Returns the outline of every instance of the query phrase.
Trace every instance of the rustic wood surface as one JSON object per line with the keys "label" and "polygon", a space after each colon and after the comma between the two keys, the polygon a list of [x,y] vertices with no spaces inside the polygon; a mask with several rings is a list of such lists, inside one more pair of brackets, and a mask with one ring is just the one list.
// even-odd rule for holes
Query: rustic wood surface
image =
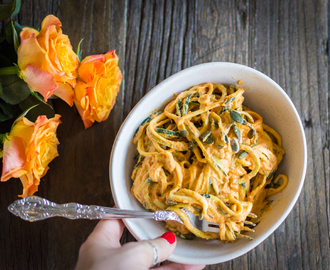
{"label": "rustic wood surface", "polygon": [[[84,204],[114,205],[109,184],[108,170],[110,153],[116,133],[124,119],[136,103],[157,84],[169,76],[187,67],[206,62],[225,61],[240,63],[256,69],[271,77],[288,93],[296,107],[304,124],[308,145],[309,158],[305,185],[298,201],[293,210],[282,225],[266,240],[252,251],[234,260],[220,264],[207,266],[207,269],[330,269],[329,232],[329,110],[328,63],[329,59],[328,38],[328,15],[329,5],[326,0],[237,0],[208,1],[198,0],[147,1],[133,0],[129,1],[103,0],[25,0],[18,18],[20,24],[39,26],[43,18],[51,13],[59,17],[63,24],[63,32],[69,36],[74,48],[83,36],[83,56],[104,53],[110,49],[115,49],[120,59],[120,65],[124,78],[117,102],[108,120],[85,130],[78,114],[59,99],[55,101],[56,112],[62,115],[62,123],[58,128],[59,146],[59,156],[50,165],[51,169],[43,179],[37,195],[59,203],[74,201]],[[28,223],[10,214],[6,207],[19,197],[22,189],[19,179],[14,179],[0,184],[0,269],[74,269],[79,248],[97,222],[87,221],[72,221],[58,218],[35,223]],[[133,237],[125,230],[122,242],[133,241]]]}

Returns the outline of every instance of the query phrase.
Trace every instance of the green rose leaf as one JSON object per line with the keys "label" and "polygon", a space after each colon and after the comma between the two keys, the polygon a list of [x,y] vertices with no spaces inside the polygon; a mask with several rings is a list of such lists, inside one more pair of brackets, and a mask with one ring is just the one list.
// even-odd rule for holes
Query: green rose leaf
{"label": "green rose leaf", "polygon": [[[52,103],[50,99],[46,104],[44,103],[40,103],[39,99],[32,95],[29,95],[27,99],[26,99],[20,103],[19,104],[20,109],[23,111],[31,107],[34,107],[28,112],[25,117],[29,119],[30,121],[35,122],[35,121],[39,115],[46,115],[48,119],[54,117],[55,115],[55,111],[54,111]],[[35,107],[32,106],[35,106],[37,105],[39,106]]]}
{"label": "green rose leaf", "polygon": [[7,103],[1,99],[0,100],[0,113],[2,113],[8,116],[9,118],[13,118],[14,115],[14,111],[12,105],[11,105]]}
{"label": "green rose leaf", "polygon": [[82,38],[79,43],[77,49],[77,53],[76,53],[79,59],[79,61],[82,61],[82,53],[81,44],[84,39],[85,38]]}
{"label": "green rose leaf", "polygon": [[18,15],[19,12],[21,7],[22,2],[21,0],[17,0],[13,2],[13,6],[14,8],[10,17],[11,17],[12,20],[16,15]]}
{"label": "green rose leaf", "polygon": [[34,27],[24,25],[20,25],[17,21],[12,21],[17,34],[19,43],[20,43],[20,33],[23,29],[25,27],[34,28],[32,29],[38,30]]}
{"label": "green rose leaf", "polygon": [[3,76],[0,76],[0,78],[2,86],[3,94],[1,97],[5,102],[10,104],[13,105],[17,104],[26,99],[30,94],[30,90],[27,84],[21,79],[16,75],[7,75]]}
{"label": "green rose leaf", "polygon": [[12,21],[10,21],[7,25],[5,29],[5,31],[6,39],[9,44],[13,44],[16,52],[20,44],[20,40],[19,35],[14,25],[14,22]]}
{"label": "green rose leaf", "polygon": [[1,81],[0,79],[0,98],[3,94],[3,91]]}
{"label": "green rose leaf", "polygon": [[11,21],[12,32],[13,36],[13,41],[15,50],[17,53],[18,48],[20,44],[19,37],[15,28],[14,25],[13,21]]}
{"label": "green rose leaf", "polygon": [[0,44],[0,67],[6,67],[11,66],[14,64],[12,63],[17,63],[17,54],[14,48],[13,44],[9,44],[6,40]]}
{"label": "green rose leaf", "polygon": [[13,37],[12,28],[12,24],[10,21],[6,26],[5,30],[5,34],[7,42],[12,45],[13,43]]}
{"label": "green rose leaf", "polygon": [[[42,94],[37,93],[39,92],[33,91],[31,89],[31,94],[38,100],[42,103],[50,107],[52,108],[50,109],[53,109],[52,104],[51,106],[49,102],[48,104],[41,95]],[[51,99],[51,98],[52,97],[48,98]]]}
{"label": "green rose leaf", "polygon": [[13,123],[11,129],[12,130],[16,123],[20,118],[25,117],[28,113],[29,111],[38,106],[38,104],[35,105],[27,109],[20,114]]}
{"label": "green rose leaf", "polygon": [[0,4],[0,22],[8,18],[9,18],[13,19],[16,15],[17,16],[20,10],[22,2],[21,0],[17,0],[15,1],[11,2],[13,3]]}
{"label": "green rose leaf", "polygon": [[1,53],[0,54],[0,68],[4,67],[8,67],[13,65],[13,63],[5,56]]}
{"label": "green rose leaf", "polygon": [[4,157],[3,156],[3,148],[2,150],[3,146],[3,143],[6,138],[7,140],[7,135],[8,137],[9,133],[4,133],[6,134],[0,134],[0,151],[1,149],[0,154],[0,158]]}
{"label": "green rose leaf", "polygon": [[10,17],[11,16],[14,3],[9,3],[5,4],[0,4],[0,22]]}
{"label": "green rose leaf", "polygon": [[0,122],[2,122],[10,119],[11,118],[7,115],[1,112],[0,113]]}

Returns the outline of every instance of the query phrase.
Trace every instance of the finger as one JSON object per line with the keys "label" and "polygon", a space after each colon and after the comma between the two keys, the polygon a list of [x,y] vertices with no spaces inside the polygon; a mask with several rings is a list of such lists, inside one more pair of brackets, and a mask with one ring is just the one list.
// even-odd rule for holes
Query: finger
{"label": "finger", "polygon": [[96,242],[99,244],[101,244],[106,247],[120,247],[120,239],[123,232],[124,226],[123,222],[121,220],[117,219],[111,219],[107,220],[101,220],[94,229],[93,231],[86,241]]}
{"label": "finger", "polygon": [[150,269],[152,270],[201,270],[205,268],[205,265],[191,265],[175,263],[170,263],[168,264],[153,268]]}
{"label": "finger", "polygon": [[122,250],[127,256],[127,257],[131,258],[133,265],[139,265],[139,269],[148,269],[153,266],[154,263],[158,263],[164,261],[172,254],[174,250],[176,245],[176,241],[175,234],[171,232],[167,232],[158,238],[146,241],[134,242],[129,243],[122,246]]}

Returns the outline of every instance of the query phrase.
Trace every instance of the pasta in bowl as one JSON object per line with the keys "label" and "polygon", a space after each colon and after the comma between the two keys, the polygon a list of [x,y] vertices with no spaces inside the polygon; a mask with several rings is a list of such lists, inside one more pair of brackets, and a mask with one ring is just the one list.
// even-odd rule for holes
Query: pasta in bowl
{"label": "pasta in bowl", "polygon": [[[167,221],[166,228],[185,239],[191,239],[192,235],[205,239],[219,239],[224,242],[233,241],[239,238],[253,239],[241,232],[248,231],[254,231],[250,226],[254,226],[259,217],[271,201],[266,198],[279,192],[285,188],[288,182],[287,177],[281,174],[276,177],[273,176],[285,153],[282,147],[282,138],[275,130],[264,123],[261,116],[243,105],[244,97],[244,89],[238,86],[225,86],[221,84],[204,83],[193,87],[181,93],[166,105],[163,111],[154,112],[143,121],[135,132],[132,142],[137,144],[138,153],[135,167],[132,173],[133,186],[131,192],[145,208],[153,211],[162,210],[170,210],[176,212],[184,222],[185,226],[173,221]],[[204,232],[196,228],[181,208],[187,209],[202,219],[217,223],[220,229],[219,234],[212,232]],[[279,182],[280,177],[283,181]]]}
{"label": "pasta in bowl", "polygon": [[[264,123],[276,131],[282,138],[281,148],[285,149],[285,153],[276,173],[272,179],[275,183],[284,184],[285,178],[275,180],[279,173],[285,175],[288,179],[287,185],[282,191],[267,198],[273,201],[266,211],[260,215],[259,223],[254,232],[247,232],[241,235],[251,236],[254,240],[241,239],[237,241],[220,241],[220,234],[216,240],[207,240],[197,237],[190,241],[177,237],[177,247],[169,259],[175,262],[190,264],[213,264],[223,262],[240,256],[254,248],[267,238],[284,220],[290,212],[297,200],[302,188],[306,171],[307,152],[306,142],[302,125],[298,114],[293,104],[283,89],[267,76],[249,67],[231,63],[219,62],[202,64],[188,68],[173,75],[162,82],[149,92],[133,109],[127,117],[119,130],[112,149],[109,167],[111,189],[115,203],[118,208],[150,211],[144,209],[143,205],[131,193],[133,182],[131,178],[136,163],[137,145],[131,142],[136,130],[144,120],[152,111],[157,112],[173,99],[173,94],[179,95],[195,86],[210,83],[214,85],[221,84],[227,87],[231,85],[245,90],[243,107],[238,110],[242,117],[252,125],[255,125],[240,111],[245,111],[244,107],[249,108],[254,122],[258,122],[252,111],[261,116]],[[157,237],[166,231],[164,223],[151,220],[139,219],[125,219],[124,223],[136,239],[145,240]],[[234,124],[239,128],[244,138],[239,141],[231,126],[229,137],[237,138],[240,146],[239,155],[243,150],[240,145],[245,144],[252,146],[247,142],[243,142],[249,127],[235,122]],[[214,151],[222,151],[215,148],[221,138],[214,137],[214,132],[209,125],[211,133],[209,136],[215,143],[208,145],[201,141],[204,147],[214,147]],[[206,158],[193,138],[194,147],[198,147],[202,159]],[[228,204],[224,204],[233,211],[238,211],[233,204]],[[209,195],[216,195],[212,184],[209,191]],[[247,155],[243,161],[252,162],[251,155]],[[180,139],[189,145],[188,140],[191,135]],[[201,128],[196,122],[192,121],[197,129]],[[269,191],[278,185],[266,187]],[[199,136],[203,135],[205,131],[199,130]],[[196,174],[203,170],[198,166]],[[231,141],[226,148],[231,149]],[[184,96],[179,105],[183,105]],[[168,128],[164,125],[156,128]],[[151,116],[154,120],[157,113]],[[244,169],[250,174],[249,168]],[[224,116],[229,114],[231,112],[225,112]],[[192,189],[197,184],[193,182]],[[267,129],[268,136],[272,137]],[[209,200],[204,194],[203,198]],[[239,79],[242,84],[237,84]],[[178,128],[178,133],[183,128]],[[222,181],[227,181],[224,176]],[[227,123],[224,118],[223,124]],[[146,152],[147,148],[142,148]],[[250,212],[254,213],[255,209]]]}

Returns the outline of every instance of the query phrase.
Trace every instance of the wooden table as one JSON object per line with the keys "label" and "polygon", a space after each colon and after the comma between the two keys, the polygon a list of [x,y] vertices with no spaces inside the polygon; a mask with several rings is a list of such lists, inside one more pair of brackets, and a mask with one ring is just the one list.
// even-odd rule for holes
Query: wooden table
{"label": "wooden table", "polygon": [[[26,0],[17,19],[21,24],[39,26],[43,18],[51,13],[59,17],[63,24],[63,33],[68,34],[75,48],[83,36],[83,56],[102,53],[115,48],[120,60],[119,64],[124,76],[123,83],[114,108],[108,120],[85,130],[79,115],[61,100],[55,100],[55,111],[63,116],[57,133],[60,141],[59,156],[50,164],[51,168],[42,181],[37,195],[59,203],[74,201],[84,204],[114,206],[109,183],[109,158],[113,142],[120,125],[133,107],[147,92],[164,79],[183,69],[197,64],[215,61],[226,61],[240,63],[254,68],[273,78],[290,96],[298,111],[304,125],[308,144],[309,159],[305,184],[299,200],[283,224],[266,240],[252,251],[232,261],[205,267],[211,269],[330,269],[329,232],[329,109],[328,66],[329,57],[328,38],[328,2],[324,0],[273,0],[171,1],[61,0],[40,1],[36,0]],[[19,197],[23,189],[18,178],[0,184],[0,269],[72,269],[76,262],[79,248],[97,223],[90,221],[72,221],[58,218],[35,223],[28,223],[10,214],[6,207]],[[125,230],[122,242],[133,241],[132,236]]]}

